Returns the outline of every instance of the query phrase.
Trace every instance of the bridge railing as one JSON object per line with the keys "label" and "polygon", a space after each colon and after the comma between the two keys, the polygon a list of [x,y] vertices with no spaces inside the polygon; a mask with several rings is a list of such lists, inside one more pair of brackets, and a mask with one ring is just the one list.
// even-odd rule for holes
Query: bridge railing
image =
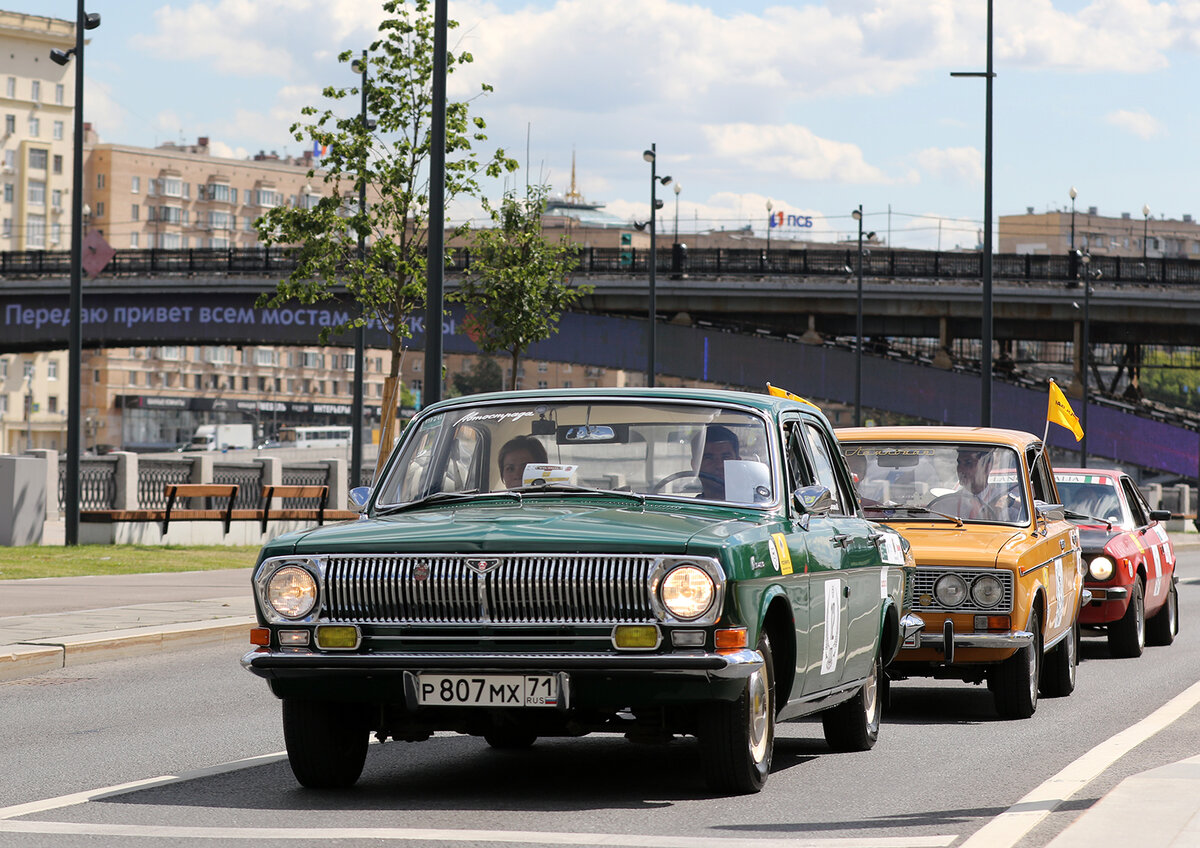
{"label": "bridge railing", "polygon": [[[675,250],[668,243],[656,252],[656,272],[679,274],[732,276],[753,275],[839,276],[858,273],[856,249],[697,249]],[[295,259],[287,248],[239,248],[118,250],[101,274],[105,277],[128,277],[192,275],[284,277],[295,268]],[[982,277],[982,254],[978,252],[947,252],[870,248],[863,258],[864,276],[900,279],[978,279]],[[1093,256],[1090,267],[1106,283],[1132,283],[1200,284],[1200,262],[1182,257],[1147,257]],[[993,278],[1012,281],[1070,281],[1073,273],[1067,255],[993,254]],[[0,281],[70,276],[70,251],[4,251],[0,253]],[[648,249],[616,248],[581,248],[577,272],[587,274],[635,274],[648,272],[650,256]],[[471,266],[470,248],[455,248],[448,251],[447,271],[460,272]]]}

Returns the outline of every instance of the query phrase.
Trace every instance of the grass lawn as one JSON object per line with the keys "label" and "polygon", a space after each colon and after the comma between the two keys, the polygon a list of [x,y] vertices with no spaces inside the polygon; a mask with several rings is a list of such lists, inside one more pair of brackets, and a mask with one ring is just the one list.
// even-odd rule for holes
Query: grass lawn
{"label": "grass lawn", "polygon": [[83,545],[74,547],[41,546],[0,547],[0,580],[51,577],[213,570],[251,567],[256,563],[259,546],[204,546],[188,547],[117,545]]}

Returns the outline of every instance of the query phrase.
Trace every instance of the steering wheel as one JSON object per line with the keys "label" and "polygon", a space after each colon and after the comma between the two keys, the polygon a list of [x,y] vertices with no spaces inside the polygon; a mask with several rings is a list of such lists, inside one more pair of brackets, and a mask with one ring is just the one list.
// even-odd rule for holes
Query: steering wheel
{"label": "steering wheel", "polygon": [[[944,512],[948,512],[947,510],[939,508],[940,503],[949,502],[957,499],[961,502],[960,493],[955,492],[949,494],[943,495],[929,502],[926,507],[927,509]],[[985,501],[979,501],[980,506],[984,508],[984,514],[977,517],[986,520],[1000,520],[1000,516],[994,504],[989,503]],[[958,515],[959,518],[965,518],[965,515]]]}
{"label": "steering wheel", "polygon": [[692,478],[699,479],[700,475],[698,471],[687,469],[688,470],[677,471],[662,478],[649,487],[652,493],[659,493],[668,484],[681,479]]}

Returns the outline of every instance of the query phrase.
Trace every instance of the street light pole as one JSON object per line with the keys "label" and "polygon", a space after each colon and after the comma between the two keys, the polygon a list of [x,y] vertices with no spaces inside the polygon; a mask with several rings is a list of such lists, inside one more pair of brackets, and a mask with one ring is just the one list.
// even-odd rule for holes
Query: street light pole
{"label": "street light pole", "polygon": [[1148,218],[1150,211],[1148,204],[1144,204],[1142,210],[1144,217],[1143,253],[1143,259],[1145,263],[1148,256],[1147,250],[1148,236]]}
{"label": "street light pole", "polygon": [[[361,323],[355,329],[353,391],[351,417],[352,422],[350,479],[352,488],[360,486],[362,478],[364,379],[365,357],[365,326]],[[369,132],[367,95],[368,73],[367,50],[363,49],[360,61],[360,118],[364,136]],[[367,147],[364,147],[362,171],[360,175],[359,198],[359,216],[365,216],[366,206],[366,193]],[[360,264],[365,263],[366,244],[364,234],[358,237],[358,256]],[[364,317],[360,304],[360,319]]]}
{"label": "street light pole", "polygon": [[679,200],[679,196],[681,192],[681,186],[677,181],[674,185],[675,203],[674,228],[674,244],[678,244]]}
{"label": "street light pole", "polygon": [[435,0],[435,11],[430,144],[429,205],[425,336],[426,346],[424,364],[426,378],[423,405],[440,401],[442,396],[443,322],[445,252],[444,245],[445,223],[446,111],[448,0]]}
{"label": "street light pole", "polygon": [[863,221],[862,204],[852,212],[852,216],[858,223],[857,295],[856,324],[855,375],[855,426],[862,426],[862,408],[861,395],[862,373],[863,329]]}
{"label": "street light pole", "polygon": [[981,426],[992,426],[992,388],[993,366],[992,360],[993,322],[992,211],[993,155],[992,151],[993,123],[993,0],[987,0],[986,72],[951,72],[952,77],[984,77],[986,85],[985,106],[985,167],[982,274],[983,282],[980,361],[981,365]]}
{"label": "street light pole", "polygon": [[651,164],[651,211],[649,223],[650,233],[650,248],[648,282],[648,309],[649,315],[647,381],[647,387],[655,386],[656,361],[656,211],[663,205],[661,200],[657,200],[656,191],[657,186],[660,182],[665,186],[671,182],[671,176],[656,177],[656,144],[652,143],[651,148],[643,152],[643,159]]}
{"label": "street light pole", "polygon": [[1074,186],[1070,186],[1069,195],[1072,204],[1071,209],[1071,224],[1069,250],[1075,250],[1075,200],[1077,196],[1077,192]]}
{"label": "street light pole", "polygon": [[766,209],[768,212],[767,243],[767,250],[769,254],[770,247],[771,231],[774,225],[774,220],[772,215],[773,205],[772,201],[769,198],[766,202]]}
{"label": "street light pole", "polygon": [[100,24],[100,14],[85,12],[83,0],[78,0],[75,33],[75,46],[66,51],[56,48],[50,51],[51,60],[62,67],[73,57],[75,62],[74,118],[71,247],[71,270],[69,304],[69,350],[68,365],[69,385],[68,400],[67,465],[64,483],[65,544],[72,547],[78,544],[80,510],[80,479],[82,360],[82,248],[84,208],[83,203],[83,125],[84,103],[84,31],[97,28]]}
{"label": "street light pole", "polygon": [[1087,443],[1088,419],[1090,348],[1090,294],[1093,278],[1099,276],[1099,271],[1093,272],[1090,266],[1091,258],[1089,252],[1084,252],[1081,258],[1081,268],[1083,272],[1084,298],[1081,354],[1082,392],[1081,426],[1083,433],[1080,443],[1080,466],[1086,466],[1088,455]]}

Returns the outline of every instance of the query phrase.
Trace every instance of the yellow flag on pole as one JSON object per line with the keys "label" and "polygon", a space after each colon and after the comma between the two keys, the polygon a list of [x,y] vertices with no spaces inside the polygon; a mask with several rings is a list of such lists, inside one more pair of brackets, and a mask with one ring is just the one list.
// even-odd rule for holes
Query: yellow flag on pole
{"label": "yellow flag on pole", "polygon": [[1063,393],[1054,380],[1049,382],[1049,398],[1047,416],[1048,422],[1057,424],[1069,430],[1074,434],[1077,442],[1083,438],[1084,433],[1079,421]]}
{"label": "yellow flag on pole", "polygon": [[781,388],[773,386],[768,382],[767,385],[768,395],[786,398],[795,401],[806,404],[814,408],[819,409],[817,405],[806,399]]}

